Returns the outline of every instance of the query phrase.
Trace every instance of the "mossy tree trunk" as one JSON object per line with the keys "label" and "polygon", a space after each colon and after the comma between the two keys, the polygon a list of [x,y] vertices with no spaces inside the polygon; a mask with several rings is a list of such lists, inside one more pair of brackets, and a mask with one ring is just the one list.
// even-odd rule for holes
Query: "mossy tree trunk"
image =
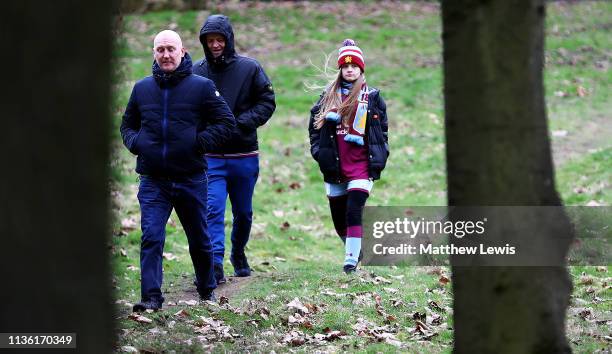
{"label": "mossy tree trunk", "polygon": [[3,111],[1,149],[3,153],[0,188],[2,237],[0,312],[0,332],[76,332],[78,352],[110,352],[112,342],[112,308],[108,252],[109,218],[108,168],[110,115],[111,2],[47,1],[20,0],[5,3],[1,30],[4,46],[2,107]]}
{"label": "mossy tree trunk", "polygon": [[[543,85],[543,59],[545,5],[543,0],[520,0],[498,1],[476,0],[448,0],[442,2],[446,149],[448,184],[448,204],[455,206],[538,206],[562,205],[556,189],[547,126]],[[463,267],[453,266],[455,353],[545,353],[570,351],[564,332],[565,314],[571,290],[571,282],[565,267]],[[546,232],[533,236],[557,242],[555,233],[560,229],[547,228],[535,217],[528,217],[522,221]],[[566,217],[561,232],[572,233]],[[566,253],[570,238],[565,237],[567,244],[559,248]],[[512,225],[505,225],[507,233],[512,234]]]}

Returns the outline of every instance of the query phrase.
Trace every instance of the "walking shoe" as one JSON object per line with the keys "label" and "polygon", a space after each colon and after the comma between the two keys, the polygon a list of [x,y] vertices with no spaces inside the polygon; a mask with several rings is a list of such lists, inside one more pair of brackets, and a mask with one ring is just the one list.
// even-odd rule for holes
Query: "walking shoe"
{"label": "walking shoe", "polygon": [[356,265],[346,264],[343,267],[343,271],[347,274],[348,274],[352,273],[356,271]]}
{"label": "walking shoe", "polygon": [[210,291],[203,295],[201,293],[200,298],[200,300],[203,301],[209,301],[216,302],[217,300],[216,296],[213,290],[210,290]]}
{"label": "walking shoe", "polygon": [[214,269],[213,267],[214,273],[214,274],[217,284],[221,284],[226,283],[226,279],[224,275],[224,273],[223,264],[214,264]]}
{"label": "walking shoe", "polygon": [[153,300],[147,300],[149,301],[144,301],[137,303],[133,306],[133,312],[143,312],[149,309],[156,311],[160,309],[161,309],[162,305],[158,302]]}
{"label": "walking shoe", "polygon": [[[214,276],[218,285],[221,284],[226,283],[227,280],[224,275],[223,266],[221,265],[215,265],[213,270],[214,272]],[[198,283],[197,278],[194,277],[193,284],[193,285],[197,287]]]}
{"label": "walking shoe", "polygon": [[243,253],[239,255],[232,253],[230,257],[230,261],[234,268],[234,275],[238,277],[247,277],[251,275],[251,270],[249,265],[247,261],[246,255]]}

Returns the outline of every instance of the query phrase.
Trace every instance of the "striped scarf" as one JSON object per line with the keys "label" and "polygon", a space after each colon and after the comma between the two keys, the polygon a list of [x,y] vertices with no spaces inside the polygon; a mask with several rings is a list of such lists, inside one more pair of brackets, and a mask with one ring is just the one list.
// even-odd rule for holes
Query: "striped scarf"
{"label": "striped scarf", "polygon": [[[365,134],[366,123],[367,119],[368,103],[368,88],[365,79],[360,90],[354,117],[349,120],[349,134],[359,135],[363,137]],[[341,86],[338,90],[338,94],[342,99],[342,95],[348,95],[353,85],[354,84],[342,81]]]}

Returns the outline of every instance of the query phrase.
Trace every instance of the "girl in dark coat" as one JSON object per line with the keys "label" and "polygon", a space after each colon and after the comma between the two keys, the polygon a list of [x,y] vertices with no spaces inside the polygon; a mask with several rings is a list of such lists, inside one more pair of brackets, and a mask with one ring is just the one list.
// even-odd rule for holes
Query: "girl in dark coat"
{"label": "girl in dark coat", "polygon": [[339,72],[337,76],[326,88],[319,100],[311,110],[309,131],[312,156],[318,163],[324,179],[332,217],[336,231],[345,244],[345,257],[343,269],[346,273],[355,272],[361,250],[361,239],[363,235],[362,218],[363,208],[373,186],[373,181],[379,179],[389,154],[388,144],[386,106],[378,89],[368,88],[365,78],[365,64],[363,53],[353,40],[347,38],[339,50],[338,64]]}

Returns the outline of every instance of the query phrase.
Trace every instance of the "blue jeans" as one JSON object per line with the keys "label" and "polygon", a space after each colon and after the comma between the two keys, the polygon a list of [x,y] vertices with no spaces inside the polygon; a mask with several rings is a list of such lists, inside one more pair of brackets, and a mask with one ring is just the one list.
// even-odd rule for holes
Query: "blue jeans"
{"label": "blue jeans", "polygon": [[231,235],[232,253],[242,254],[249,239],[252,222],[252,198],[259,171],[259,160],[258,156],[237,158],[225,158],[207,157],[209,186],[208,193],[208,212],[207,217],[213,248],[214,264],[223,264],[225,249],[225,242],[224,221],[226,202],[228,195],[231,203],[233,219],[233,223]]}
{"label": "blue jeans", "polygon": [[206,214],[207,207],[206,202],[207,182],[205,173],[200,173],[180,180],[160,179],[148,176],[141,176],[138,196],[141,212],[141,224],[142,232],[140,257],[141,273],[141,295],[142,301],[156,301],[161,304],[164,300],[161,290],[163,275],[162,256],[165,239],[165,226],[174,207],[185,232],[188,240],[190,254],[198,283],[198,292],[202,295],[206,295],[217,286],[213,271],[212,245],[207,231]]}

